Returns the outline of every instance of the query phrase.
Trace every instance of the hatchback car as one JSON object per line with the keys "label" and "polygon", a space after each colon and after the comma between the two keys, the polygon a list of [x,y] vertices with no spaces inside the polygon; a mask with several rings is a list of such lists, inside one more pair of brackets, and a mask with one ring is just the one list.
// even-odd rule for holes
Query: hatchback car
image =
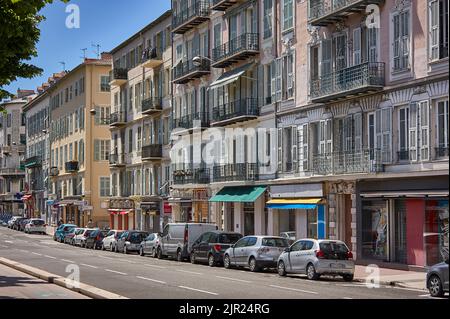
{"label": "hatchback car", "polygon": [[429,291],[431,296],[436,297],[444,297],[445,292],[449,292],[449,261],[447,256],[446,261],[435,265],[429,268],[427,275],[427,288]]}
{"label": "hatchback car", "polygon": [[76,233],[78,230],[78,228],[71,228],[69,232],[64,235],[63,243],[64,242],[66,244],[72,244],[73,239],[76,234]]}
{"label": "hatchback car", "polygon": [[98,229],[94,231],[90,233],[90,234],[86,239],[85,244],[86,248],[96,249],[100,249],[102,246],[102,242],[105,237],[108,233],[108,231]]}
{"label": "hatchback car", "polygon": [[83,228],[83,231],[73,237],[73,242],[75,246],[86,247],[86,240],[95,229]]}
{"label": "hatchback car", "polygon": [[277,262],[280,255],[289,245],[288,240],[280,237],[264,236],[248,236],[241,239],[225,251],[224,256],[224,267],[228,269],[235,266],[248,267],[250,271],[255,272],[265,268],[274,268],[277,266]]}
{"label": "hatchback car", "polygon": [[285,276],[289,273],[300,274],[306,274],[309,280],[317,280],[322,275],[342,276],[345,281],[352,281],[354,276],[355,267],[352,253],[348,248],[344,242],[335,240],[327,240],[301,239],[285,250],[280,256],[278,262],[278,272],[280,276]]}
{"label": "hatchback car", "polygon": [[110,230],[106,235],[104,239],[102,240],[102,244],[101,249],[104,250],[109,249],[107,250],[114,251],[115,249],[115,245],[116,241],[123,232],[124,231],[114,230]]}
{"label": "hatchback car", "polygon": [[160,234],[158,233],[152,233],[146,238],[142,241],[140,246],[139,253],[142,256],[146,256],[144,255],[149,254],[154,258],[158,257],[157,256],[157,249],[159,242],[160,238]]}
{"label": "hatchback car", "polygon": [[12,227],[11,225],[11,229],[18,231],[19,231],[21,226],[20,226],[23,221],[27,220],[27,218],[23,217],[20,217],[16,218],[13,222]]}
{"label": "hatchback car", "polygon": [[25,226],[25,233],[30,233],[28,234],[35,233],[46,234],[46,225],[44,220],[40,219],[30,219],[26,225]]}
{"label": "hatchback car", "polygon": [[280,237],[288,239],[289,243],[292,244],[296,241],[296,232],[294,231],[290,231],[288,232],[284,232],[280,233]]}
{"label": "hatchback car", "polygon": [[64,240],[64,236],[68,233],[69,233],[71,229],[78,227],[77,225],[71,224],[61,224],[56,230],[53,237],[54,240],[62,243]]}
{"label": "hatchback car", "polygon": [[203,234],[194,242],[192,246],[192,250],[190,258],[192,263],[194,264],[198,262],[207,262],[209,266],[213,267],[218,264],[223,264],[224,252],[244,236],[238,233],[218,231],[214,231],[212,232],[207,232]]}
{"label": "hatchback car", "polygon": [[122,252],[125,254],[127,254],[132,251],[138,252],[140,250],[141,242],[149,235],[147,232],[139,231],[127,231],[117,240],[116,245],[116,252]]}
{"label": "hatchback car", "polygon": [[13,216],[8,222],[8,228],[12,229],[13,226],[15,222],[19,217],[20,219],[20,216]]}

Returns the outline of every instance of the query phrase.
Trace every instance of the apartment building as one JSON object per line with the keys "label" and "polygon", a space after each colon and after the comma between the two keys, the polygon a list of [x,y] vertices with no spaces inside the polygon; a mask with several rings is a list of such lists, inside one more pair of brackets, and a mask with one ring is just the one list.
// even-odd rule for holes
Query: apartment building
{"label": "apartment building", "polygon": [[111,142],[109,146],[109,164],[111,171],[111,189],[108,207],[110,218],[110,227],[116,229],[135,229],[158,232],[163,222],[168,222],[171,216],[171,208],[168,203],[170,174],[170,161],[171,97],[171,67],[172,63],[171,36],[171,11],[167,11],[144,28],[112,50],[113,62],[113,70],[111,76],[111,102],[112,108],[109,123]]}
{"label": "apartment building", "polygon": [[[298,42],[295,73],[304,76],[303,82],[297,80],[295,104],[292,108],[281,106],[277,114],[280,146],[278,162],[280,166],[278,179],[274,183],[286,184],[271,186],[271,194],[291,203],[298,203],[295,222],[281,226],[273,233],[295,229],[298,236],[326,237],[344,240],[352,249],[358,259],[380,263],[423,266],[432,265],[448,255],[448,3],[444,1],[347,1],[313,0],[297,4],[294,17]],[[317,214],[300,207],[312,199]],[[280,209],[276,214],[284,214]]]}
{"label": "apartment building", "polygon": [[50,102],[50,172],[51,186],[48,197],[52,221],[58,221],[61,217],[64,222],[73,222],[78,225],[85,226],[91,219],[95,226],[102,227],[109,226],[109,216],[106,204],[110,194],[110,173],[109,169],[110,135],[108,123],[104,120],[110,109],[110,85],[111,55],[103,53],[100,59],[88,59],[69,72],[61,79],[47,90]]}
{"label": "apartment building", "polygon": [[22,111],[22,107],[36,96],[34,90],[19,90],[13,98],[0,103],[0,108],[3,112],[0,115],[0,177],[0,208],[2,212],[15,215],[20,215],[25,214],[23,196],[23,192],[28,187],[25,183],[25,172],[22,161],[26,150],[25,121]]}

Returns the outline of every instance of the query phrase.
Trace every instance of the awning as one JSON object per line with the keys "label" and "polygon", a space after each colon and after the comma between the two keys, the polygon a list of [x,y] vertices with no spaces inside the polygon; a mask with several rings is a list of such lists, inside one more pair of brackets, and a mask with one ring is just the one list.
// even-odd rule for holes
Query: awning
{"label": "awning", "polygon": [[132,211],[130,210],[111,209],[108,209],[108,211],[109,211],[111,215],[126,215],[130,213]]}
{"label": "awning", "polygon": [[367,192],[363,192],[359,195],[364,198],[390,198],[405,197],[413,198],[436,197],[449,197],[449,190],[412,190],[410,191],[385,191]]}
{"label": "awning", "polygon": [[318,198],[313,198],[315,199],[273,199],[267,202],[267,207],[273,209],[313,209],[317,208],[318,205],[322,199]]}
{"label": "awning", "polygon": [[209,200],[211,202],[254,202],[266,191],[266,187],[225,187]]}
{"label": "awning", "polygon": [[24,195],[21,199],[23,200],[21,201],[26,201],[31,199],[32,197],[32,195]]}
{"label": "awning", "polygon": [[209,89],[214,89],[218,87],[226,85],[236,81],[249,69],[252,67],[253,63],[250,63],[234,69],[232,71],[226,72],[220,76],[220,77],[209,86]]}

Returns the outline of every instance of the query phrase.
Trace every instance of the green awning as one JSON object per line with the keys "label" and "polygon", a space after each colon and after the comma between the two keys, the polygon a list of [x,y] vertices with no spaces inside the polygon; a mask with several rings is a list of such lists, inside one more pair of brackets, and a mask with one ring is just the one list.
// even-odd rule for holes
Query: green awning
{"label": "green awning", "polygon": [[265,191],[267,187],[225,187],[209,200],[211,202],[253,202],[257,200]]}
{"label": "green awning", "polygon": [[29,168],[27,167],[32,167],[38,164],[36,163],[38,162],[33,162],[25,164],[25,167]]}

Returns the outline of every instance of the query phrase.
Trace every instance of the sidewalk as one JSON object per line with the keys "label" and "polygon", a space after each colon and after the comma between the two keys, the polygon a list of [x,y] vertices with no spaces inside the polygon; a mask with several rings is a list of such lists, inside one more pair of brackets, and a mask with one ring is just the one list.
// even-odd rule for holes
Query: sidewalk
{"label": "sidewalk", "polygon": [[[379,283],[383,285],[388,285],[414,289],[426,290],[426,272],[421,272],[400,270],[383,268],[379,268]],[[367,278],[371,278],[375,276],[369,271],[366,266],[356,265],[355,268],[355,280],[361,282],[366,282]],[[368,271],[366,273],[366,268]]]}

